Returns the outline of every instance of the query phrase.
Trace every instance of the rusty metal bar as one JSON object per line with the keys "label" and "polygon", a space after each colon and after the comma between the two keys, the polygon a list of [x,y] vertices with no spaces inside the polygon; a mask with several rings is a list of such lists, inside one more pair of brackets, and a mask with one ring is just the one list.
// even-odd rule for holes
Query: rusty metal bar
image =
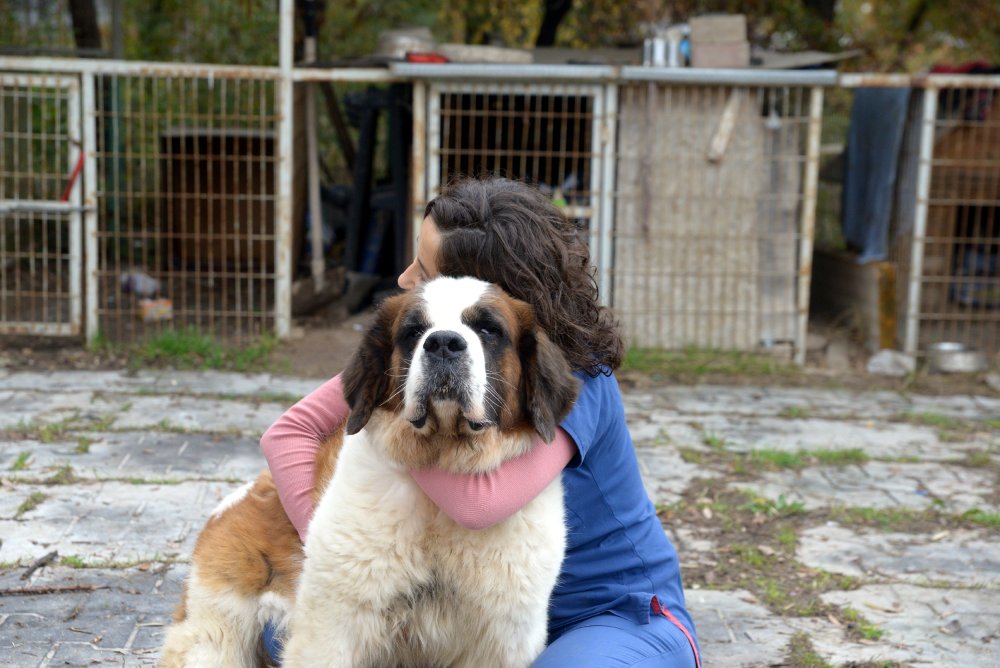
{"label": "rusty metal bar", "polygon": [[313,67],[297,67],[293,70],[292,77],[295,82],[372,83],[390,83],[401,81],[402,77],[396,75],[390,70],[383,68],[325,68],[321,66]]}
{"label": "rusty metal bar", "polygon": [[800,366],[806,363],[809,305],[812,270],[813,243],[815,235],[816,207],[817,201],[821,128],[824,90],[820,86],[813,86],[810,91],[809,111],[805,163],[805,176],[802,191],[802,220],[800,233],[799,258],[799,277],[797,291],[798,324],[794,352],[795,362]]}
{"label": "rusty metal bar", "polygon": [[97,231],[98,225],[96,192],[97,188],[97,166],[96,151],[97,143],[96,118],[95,73],[82,73],[81,77],[82,81],[82,98],[83,116],[82,148],[84,157],[82,204],[87,208],[83,221],[83,237],[85,266],[84,275],[85,295],[84,308],[85,314],[84,319],[87,342],[94,342],[100,334],[98,314],[98,254]]}
{"label": "rusty metal bar", "polygon": [[[68,203],[78,209],[69,216],[68,240],[69,244],[69,311],[71,331],[75,334],[81,333],[82,307],[82,277],[83,191],[80,178],[76,178],[72,183]],[[84,157],[81,111],[81,93],[79,80],[75,76],[68,90],[69,94],[67,110],[67,131],[70,144],[70,151],[67,167],[68,173],[73,174],[80,159]]]}

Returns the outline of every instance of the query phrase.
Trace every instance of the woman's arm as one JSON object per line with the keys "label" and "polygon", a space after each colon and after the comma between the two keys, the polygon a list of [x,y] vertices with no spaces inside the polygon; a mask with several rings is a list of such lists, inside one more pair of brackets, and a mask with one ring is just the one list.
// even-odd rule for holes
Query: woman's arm
{"label": "woman's arm", "polygon": [[316,457],[323,441],[345,421],[349,413],[349,407],[344,399],[341,379],[339,374],[318,388],[287,410],[262,436],[260,444],[275,483],[282,506],[304,542],[314,507],[311,495],[315,484]]}
{"label": "woman's arm", "polygon": [[[451,474],[437,469],[427,469],[411,472],[415,481],[439,508],[462,526],[471,529],[482,529],[503,521],[533,499],[559,475],[578,450],[572,440],[562,429],[557,429],[556,438],[548,445],[538,437],[530,452],[507,462],[490,474],[470,475]],[[344,399],[341,379],[338,375],[312,392],[285,412],[262,436],[261,445],[284,509],[304,542],[314,509],[312,494],[314,486],[316,455],[323,441],[345,421],[350,411]]]}
{"label": "woman's arm", "polygon": [[438,507],[461,526],[470,529],[484,529],[505,520],[531,501],[557,477],[578,451],[570,436],[560,427],[552,443],[546,443],[539,437],[529,452],[504,463],[496,470],[488,474],[458,475],[435,469],[425,469],[410,472],[416,482]]}

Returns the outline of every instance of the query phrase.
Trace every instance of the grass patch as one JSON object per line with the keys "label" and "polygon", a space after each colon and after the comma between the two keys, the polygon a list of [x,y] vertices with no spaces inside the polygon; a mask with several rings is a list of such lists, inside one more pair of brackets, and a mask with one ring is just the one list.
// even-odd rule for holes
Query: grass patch
{"label": "grass patch", "polygon": [[781,410],[778,415],[780,417],[792,419],[803,419],[809,417],[809,410],[807,407],[799,406],[790,406]]}
{"label": "grass patch", "polygon": [[850,448],[852,449],[830,450],[823,449],[810,451],[809,456],[816,459],[821,465],[832,466],[844,466],[864,464],[869,461],[869,457],[863,450],[856,448]]}
{"label": "grass patch", "polygon": [[865,452],[857,448],[850,449],[835,449],[801,450],[793,452],[769,449],[759,449],[751,451],[748,456],[748,463],[767,470],[779,470],[783,469],[800,470],[810,465],[837,466],[846,466],[866,463],[870,459]]}
{"label": "grass patch", "polygon": [[37,508],[47,497],[45,494],[36,491],[30,494],[19,506],[15,514],[15,519],[18,519],[27,513]]}
{"label": "grass patch", "polygon": [[833,668],[823,658],[816,653],[814,648],[808,635],[803,632],[798,632],[790,639],[787,650],[787,657],[784,665],[794,666],[796,668]]}
{"label": "grass patch", "polygon": [[77,440],[77,444],[75,448],[74,447],[74,452],[78,454],[88,454],[90,451],[90,447],[94,441],[86,436],[80,436]]}
{"label": "grass patch", "polygon": [[993,460],[989,453],[985,451],[968,452],[965,459],[962,463],[968,467],[977,468],[982,468],[990,466]]}
{"label": "grass patch", "polygon": [[60,559],[60,565],[71,568],[80,569],[124,569],[136,567],[144,568],[155,563],[168,562],[173,562],[174,560],[167,558],[160,554],[155,554],[150,559],[123,561],[89,561],[78,555],[69,555],[65,556]]}
{"label": "grass patch", "polygon": [[59,560],[61,565],[73,568],[87,568],[89,565],[84,560],[84,559],[76,555],[68,555],[63,557]]}
{"label": "grass patch", "polygon": [[669,350],[646,348],[630,348],[626,353],[622,366],[623,370],[671,376],[702,376],[714,374],[760,377],[765,376],[791,376],[799,373],[799,369],[793,363],[770,356],[737,351],[709,349],[696,347],[689,347],[679,350]]}
{"label": "grass patch", "polygon": [[193,327],[183,329],[163,331],[134,351],[130,357],[130,366],[170,366],[180,369],[222,369],[236,371],[257,370],[267,368],[271,354],[277,344],[276,338],[271,335],[266,335],[246,346],[226,346],[216,338]]}
{"label": "grass patch", "polygon": [[714,434],[706,434],[703,438],[703,443],[711,448],[715,450],[724,450],[726,442],[725,439]]}
{"label": "grass patch", "polygon": [[921,510],[902,508],[840,507],[836,507],[829,510],[831,519],[845,525],[861,525],[878,528],[883,530],[904,531],[918,531],[929,523],[938,524],[942,514],[933,509]]}
{"label": "grass patch", "polygon": [[783,495],[779,495],[778,500],[773,500],[758,496],[754,496],[745,504],[744,508],[755,515],[762,515],[770,518],[797,515],[805,512],[805,508],[803,502],[788,502]]}
{"label": "grass patch", "polygon": [[19,453],[15,460],[9,468],[12,471],[22,471],[28,469],[29,461],[33,453],[27,451],[25,452]]}
{"label": "grass patch", "polygon": [[865,619],[862,615],[852,608],[842,608],[841,615],[848,622],[847,626],[849,634],[859,638],[870,640],[878,640],[884,635],[884,631]]}
{"label": "grass patch", "polygon": [[974,508],[967,511],[961,515],[962,518],[979,525],[994,528],[1000,527],[1000,513],[985,511],[978,508]]}
{"label": "grass patch", "polygon": [[806,459],[801,452],[794,452],[766,449],[752,450],[749,455],[750,462],[761,466],[767,469],[802,469],[806,464]]}
{"label": "grass patch", "polygon": [[68,464],[64,464],[57,469],[53,475],[43,481],[44,484],[53,485],[62,485],[71,484],[77,481],[78,479],[73,470],[72,466]]}
{"label": "grass patch", "polygon": [[961,426],[961,422],[957,419],[953,417],[941,414],[930,412],[925,412],[921,413],[911,413],[907,414],[908,418],[916,423],[941,429],[952,430],[956,430]]}
{"label": "grass patch", "polygon": [[682,447],[678,449],[682,460],[690,464],[697,465],[705,464],[706,458],[702,452],[692,448]]}

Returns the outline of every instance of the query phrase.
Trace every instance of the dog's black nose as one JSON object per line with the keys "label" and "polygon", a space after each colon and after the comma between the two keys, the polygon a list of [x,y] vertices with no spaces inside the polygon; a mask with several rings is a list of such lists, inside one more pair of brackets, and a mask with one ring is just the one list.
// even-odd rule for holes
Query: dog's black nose
{"label": "dog's black nose", "polygon": [[452,359],[458,356],[467,349],[467,341],[457,332],[446,330],[431,333],[424,342],[423,347],[426,352],[433,355],[437,355],[444,359]]}

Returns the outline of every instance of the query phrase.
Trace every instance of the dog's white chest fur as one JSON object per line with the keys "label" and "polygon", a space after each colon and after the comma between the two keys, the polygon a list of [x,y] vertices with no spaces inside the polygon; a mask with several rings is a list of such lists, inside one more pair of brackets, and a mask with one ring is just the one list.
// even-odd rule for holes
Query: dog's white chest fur
{"label": "dog's white chest fur", "polygon": [[440,511],[424,494],[405,470],[392,463],[365,430],[346,440],[335,472],[310,525],[305,566],[299,585],[285,666],[528,666],[544,646],[547,630],[547,604],[561,565],[565,540],[562,489],[558,478],[539,495],[510,518],[488,529],[473,531],[462,528]]}

